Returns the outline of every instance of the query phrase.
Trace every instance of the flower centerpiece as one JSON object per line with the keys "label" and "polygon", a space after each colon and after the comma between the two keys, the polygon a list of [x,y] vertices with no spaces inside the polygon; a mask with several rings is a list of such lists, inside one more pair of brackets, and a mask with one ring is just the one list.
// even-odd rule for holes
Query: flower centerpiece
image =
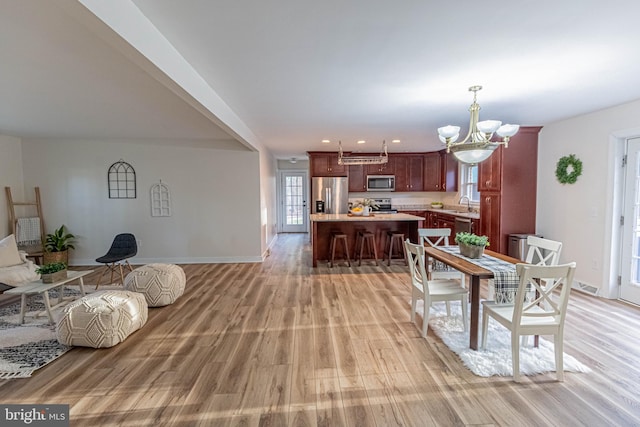
{"label": "flower centerpiece", "polygon": [[359,215],[368,216],[372,208],[378,208],[379,206],[371,199],[366,198],[361,200],[355,201],[351,210],[353,214]]}
{"label": "flower centerpiece", "polygon": [[489,246],[488,236],[479,236],[473,233],[461,232],[456,234],[455,241],[459,246],[461,255],[474,259],[482,257],[485,247]]}
{"label": "flower centerpiece", "polygon": [[67,276],[67,265],[62,262],[55,262],[42,265],[36,269],[36,273],[41,274],[41,279],[43,283],[53,283],[59,280],[65,279]]}

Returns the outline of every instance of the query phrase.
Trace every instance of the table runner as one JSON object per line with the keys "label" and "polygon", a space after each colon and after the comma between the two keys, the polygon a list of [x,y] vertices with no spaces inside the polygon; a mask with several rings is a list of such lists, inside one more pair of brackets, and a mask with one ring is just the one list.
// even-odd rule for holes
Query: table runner
{"label": "table runner", "polygon": [[461,255],[458,246],[438,246],[438,248],[452,255],[456,256],[492,272],[494,276],[494,294],[495,302],[500,304],[513,303],[520,279],[516,272],[515,265],[509,262],[484,254],[481,258],[475,259],[469,258]]}

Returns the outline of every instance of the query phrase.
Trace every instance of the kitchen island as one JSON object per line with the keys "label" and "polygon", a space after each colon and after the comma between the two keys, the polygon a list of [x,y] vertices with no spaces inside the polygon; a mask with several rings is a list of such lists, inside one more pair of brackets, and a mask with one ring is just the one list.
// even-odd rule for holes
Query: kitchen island
{"label": "kitchen island", "polygon": [[340,232],[346,234],[351,257],[353,258],[357,232],[361,230],[374,233],[377,245],[378,256],[382,258],[387,231],[392,231],[402,233],[414,243],[418,243],[418,228],[422,227],[424,218],[419,216],[401,213],[391,214],[376,214],[369,216],[353,216],[346,214],[310,214],[313,267],[317,267],[318,260],[326,260],[330,258],[329,249],[332,232]]}

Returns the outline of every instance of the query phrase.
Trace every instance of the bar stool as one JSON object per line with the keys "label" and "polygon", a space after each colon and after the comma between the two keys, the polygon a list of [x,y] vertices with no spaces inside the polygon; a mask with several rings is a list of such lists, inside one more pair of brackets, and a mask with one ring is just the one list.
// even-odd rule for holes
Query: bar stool
{"label": "bar stool", "polygon": [[338,241],[341,241],[343,245],[343,251],[347,261],[348,266],[351,267],[348,248],[347,235],[343,233],[339,232],[333,232],[331,237],[330,246],[329,250],[331,254],[331,258],[329,262],[329,267],[332,268],[335,260],[335,254],[336,248]]}
{"label": "bar stool", "polygon": [[358,261],[358,266],[361,266],[361,262],[363,258],[363,254],[365,243],[366,243],[368,250],[368,259],[373,259],[376,266],[378,265],[377,258],[377,247],[374,233],[364,230],[358,230],[356,240],[355,257]]}
{"label": "bar stool", "polygon": [[396,258],[402,258],[405,265],[407,264],[404,252],[404,233],[401,233],[393,231],[387,231],[387,241],[385,244],[385,257],[388,257],[388,266],[391,266],[391,261],[394,255],[394,246],[396,249]]}

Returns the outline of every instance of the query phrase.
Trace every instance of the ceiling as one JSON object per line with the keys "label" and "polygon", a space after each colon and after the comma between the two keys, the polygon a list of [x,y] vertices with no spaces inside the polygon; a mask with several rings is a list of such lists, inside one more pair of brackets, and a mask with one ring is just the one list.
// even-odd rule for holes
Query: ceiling
{"label": "ceiling", "polygon": [[[274,2],[239,0],[120,0],[138,8],[255,137],[255,141],[240,141],[245,147],[257,141],[279,158],[301,157],[310,150],[336,151],[340,139],[345,150],[377,152],[385,139],[390,152],[439,150],[436,128],[451,123],[467,129],[472,94],[466,89],[477,83],[485,87],[478,95],[482,118],[524,125],[543,125],[569,117],[640,99],[639,3],[630,0],[563,2],[546,0],[509,2],[486,0],[454,8],[445,0],[391,2],[380,0],[282,0]],[[83,6],[74,0],[0,0],[0,133],[27,138],[70,138],[203,140],[213,144],[242,139],[217,111],[206,111],[122,49],[109,42],[98,29],[105,25],[92,14],[93,20],[81,19],[73,11]]]}

